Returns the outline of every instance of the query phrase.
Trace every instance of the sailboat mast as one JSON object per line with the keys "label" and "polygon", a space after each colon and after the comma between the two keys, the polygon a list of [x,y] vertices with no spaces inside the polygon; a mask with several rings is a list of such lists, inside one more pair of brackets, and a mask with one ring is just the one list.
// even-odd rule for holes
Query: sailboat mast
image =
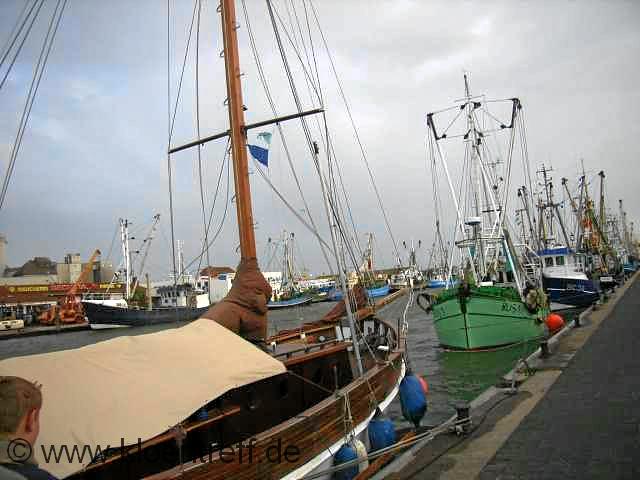
{"label": "sailboat mast", "polygon": [[[470,169],[471,181],[476,183],[476,188],[472,189],[472,206],[476,218],[481,218],[481,211],[479,194],[481,189],[481,158],[477,146],[476,128],[473,117],[474,104],[471,99],[471,96],[467,74],[465,72],[464,77],[468,129],[469,141],[471,142],[470,153],[471,160]],[[474,255],[476,259],[477,271],[481,279],[486,275],[485,252],[482,236],[483,223],[481,222],[472,226],[476,243],[475,248],[477,249]]]}
{"label": "sailboat mast", "polygon": [[605,173],[601,170],[598,174],[600,178],[600,187],[599,210],[599,219],[600,225],[603,230],[605,229],[606,216],[605,211],[605,204],[604,183]]}
{"label": "sailboat mast", "polygon": [[236,197],[236,207],[239,231],[240,249],[242,259],[257,259],[253,219],[246,147],[245,126],[241,86],[241,75],[238,50],[236,17],[234,0],[221,0],[221,11],[227,91],[227,96],[230,126],[230,133]]}
{"label": "sailboat mast", "polygon": [[121,237],[122,251],[125,273],[125,295],[127,300],[129,300],[131,293],[130,270],[130,264],[129,241],[128,228],[129,222],[125,219],[120,219]]}

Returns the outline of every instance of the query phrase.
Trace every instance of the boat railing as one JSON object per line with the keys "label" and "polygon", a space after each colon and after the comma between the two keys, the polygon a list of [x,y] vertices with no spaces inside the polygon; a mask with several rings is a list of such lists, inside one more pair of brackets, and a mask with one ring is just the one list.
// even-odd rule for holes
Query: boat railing
{"label": "boat railing", "polygon": [[[313,351],[317,351],[322,350],[329,346],[335,345],[343,341],[338,339],[333,339],[322,342],[310,344],[307,344],[302,347],[295,349],[287,350],[279,352],[274,353],[273,356],[275,358],[284,358],[288,359],[295,355],[302,353],[306,354]],[[281,344],[276,347],[281,347],[287,344]]]}

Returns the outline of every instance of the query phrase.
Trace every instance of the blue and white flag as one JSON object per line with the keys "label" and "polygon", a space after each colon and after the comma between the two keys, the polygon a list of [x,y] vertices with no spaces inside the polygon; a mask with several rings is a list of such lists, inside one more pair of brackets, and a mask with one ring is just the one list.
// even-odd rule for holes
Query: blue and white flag
{"label": "blue and white flag", "polygon": [[263,145],[254,145],[248,144],[248,147],[251,154],[257,161],[267,167],[268,167],[268,158],[269,148],[271,141],[272,134],[268,132],[262,132],[257,135],[257,143],[261,143]]}

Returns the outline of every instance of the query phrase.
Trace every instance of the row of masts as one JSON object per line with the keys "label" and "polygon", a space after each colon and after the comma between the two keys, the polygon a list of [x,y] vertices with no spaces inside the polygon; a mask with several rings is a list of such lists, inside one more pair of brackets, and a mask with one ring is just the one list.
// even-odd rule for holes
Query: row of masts
{"label": "row of masts", "polygon": [[[552,176],[553,168],[543,165],[537,172],[541,177],[542,190],[539,194],[535,213],[531,212],[529,204],[523,201],[523,206],[516,211],[522,228],[521,232],[523,239],[530,244],[537,246],[538,250],[563,245],[575,252],[593,254],[601,257],[601,262],[604,266],[616,256],[624,255],[633,251],[633,227],[628,224],[622,200],[619,200],[618,215],[608,213],[605,198],[605,172],[601,170],[597,175],[599,179],[599,191],[597,204],[590,195],[584,167],[578,181],[578,190],[575,195],[570,191],[568,178],[561,178],[561,184],[565,198],[560,202],[556,201]],[[562,215],[559,208],[566,206],[570,209],[571,215]],[[522,186],[519,192],[526,191],[526,187]],[[527,235],[525,224],[529,227],[529,235]],[[537,235],[533,233],[537,224]],[[570,230],[571,221],[574,227]],[[561,240],[557,237],[561,233]]]}
{"label": "row of masts", "polygon": [[[195,141],[183,146],[175,147],[169,146],[168,154],[218,138],[229,136],[234,179],[236,209],[241,259],[240,265],[249,263],[257,265],[256,245],[249,176],[246,133],[248,128],[245,123],[241,79],[242,75],[240,65],[237,32],[238,27],[234,0],[222,0],[218,9],[221,15],[223,39],[223,52],[225,67],[229,121],[229,130],[223,133]],[[328,197],[330,193],[319,162],[319,149],[315,143],[314,162],[317,167],[331,238],[332,247],[336,262],[340,285],[344,292],[348,292],[345,273],[346,263],[339,248],[338,219],[334,208],[332,208]],[[300,118],[306,115],[322,112],[322,108],[300,113],[253,124],[263,126],[279,123],[289,119]],[[355,339],[356,328],[349,294],[345,294],[344,298],[349,325]],[[358,372],[362,376],[363,370],[359,350],[355,348]],[[238,277],[235,281],[242,281]]]}
{"label": "row of masts", "polygon": [[[540,253],[550,249],[563,246],[573,251],[590,254],[600,259],[596,263],[605,270],[622,257],[634,253],[633,227],[628,224],[620,199],[618,216],[610,214],[605,201],[605,172],[599,171],[599,196],[596,201],[591,198],[584,168],[579,182],[577,195],[572,195],[566,177],[561,182],[562,201],[557,200],[558,190],[552,179],[553,168],[543,165],[537,172],[539,189],[534,190],[531,177],[520,102],[517,98],[509,99],[512,103],[510,122],[501,122],[484,107],[487,103],[483,96],[471,96],[467,74],[464,78],[465,95],[458,106],[426,115],[435,192],[438,184],[436,176],[440,166],[448,185],[456,214],[453,241],[460,251],[460,276],[477,284],[494,282],[499,266],[522,293],[527,285],[540,284]],[[464,131],[450,136],[464,139],[465,151],[460,182],[453,182],[440,142],[449,136],[449,131],[458,118],[464,119]],[[524,179],[528,184],[517,187],[517,205],[509,207],[512,156],[515,142],[519,141],[523,155]],[[494,133],[503,130],[509,131],[508,151],[505,157],[505,178],[496,174],[498,160],[491,162],[493,156],[486,141]],[[438,131],[434,117],[448,110],[459,111],[443,131]],[[447,266],[449,280],[453,275],[455,249],[451,249],[447,260],[440,262]],[[520,227],[516,238],[509,232],[510,210],[514,210],[516,223]],[[438,197],[434,194],[436,213],[436,241],[441,247]],[[488,128],[477,118],[485,113],[498,123],[494,129]],[[573,215],[567,215],[567,202]]]}

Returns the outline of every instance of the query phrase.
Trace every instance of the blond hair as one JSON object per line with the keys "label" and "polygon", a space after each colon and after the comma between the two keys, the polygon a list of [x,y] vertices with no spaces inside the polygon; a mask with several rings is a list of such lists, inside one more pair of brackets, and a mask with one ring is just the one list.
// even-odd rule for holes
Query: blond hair
{"label": "blond hair", "polygon": [[0,435],[14,434],[24,416],[32,410],[41,408],[42,404],[42,399],[41,386],[36,383],[14,376],[0,376]]}

